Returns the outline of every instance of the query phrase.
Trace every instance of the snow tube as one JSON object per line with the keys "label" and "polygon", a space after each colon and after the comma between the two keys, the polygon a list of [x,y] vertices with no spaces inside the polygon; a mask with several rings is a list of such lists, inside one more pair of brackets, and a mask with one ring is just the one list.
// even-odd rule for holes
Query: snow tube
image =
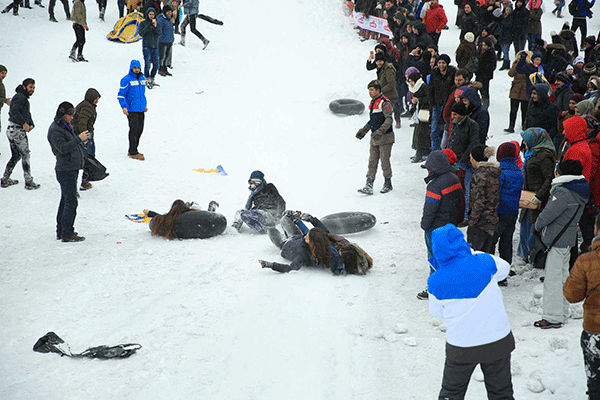
{"label": "snow tube", "polygon": [[329,109],[335,114],[338,115],[353,115],[362,114],[365,109],[365,105],[361,102],[357,100],[353,99],[340,99],[332,101],[329,105]]}
{"label": "snow tube", "polygon": [[345,234],[361,232],[372,228],[376,223],[376,217],[370,213],[364,212],[343,212],[339,213],[331,214],[319,219],[329,229],[331,233],[338,234]]}
{"label": "snow tube", "polygon": [[[220,234],[225,231],[227,224],[227,220],[222,214],[214,212],[199,210],[192,210],[182,214],[175,220],[175,233],[178,238],[185,239],[200,238],[200,239],[212,237]],[[149,224],[150,231],[152,230],[154,219]]]}
{"label": "snow tube", "polygon": [[139,23],[145,19],[139,11],[134,11],[119,19],[116,23],[112,31],[107,35],[107,39],[113,41],[119,41],[125,43],[132,43],[141,40],[142,38],[139,33]]}

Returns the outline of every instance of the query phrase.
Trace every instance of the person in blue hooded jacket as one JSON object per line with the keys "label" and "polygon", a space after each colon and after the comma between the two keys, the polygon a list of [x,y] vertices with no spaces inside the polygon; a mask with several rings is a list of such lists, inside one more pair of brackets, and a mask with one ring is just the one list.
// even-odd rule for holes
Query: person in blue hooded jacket
{"label": "person in blue hooded jacket", "polygon": [[145,158],[143,154],[138,152],[138,146],[144,127],[144,114],[147,110],[147,103],[145,94],[146,80],[141,70],[141,65],[139,60],[132,60],[129,69],[129,73],[121,79],[120,86],[117,98],[122,109],[123,114],[127,116],[129,124],[129,145],[128,156],[133,159],[144,160]]}
{"label": "person in blue hooded jacket", "polygon": [[498,226],[493,238],[494,249],[498,243],[499,256],[508,263],[512,264],[513,245],[512,243],[516,222],[519,212],[519,202],[524,183],[524,177],[522,172],[516,163],[515,155],[518,154],[518,150],[513,142],[504,142],[497,150],[496,158],[499,162],[501,171],[500,180],[500,201],[497,211],[499,219]]}
{"label": "person in blue hooded jacket", "polygon": [[511,377],[511,353],[516,347],[498,282],[506,278],[510,267],[507,262],[495,256],[480,252],[473,252],[465,240],[463,233],[451,223],[434,230],[432,234],[433,255],[430,262],[435,271],[428,279],[429,307],[431,314],[444,320],[446,328],[446,356],[441,390],[438,399],[464,399],[471,375],[479,363],[483,372],[488,399],[514,399]]}
{"label": "person in blue hooded jacket", "polygon": [[236,212],[232,226],[239,231],[244,223],[254,230],[262,234],[267,233],[267,228],[275,226],[281,218],[286,208],[286,202],[279,193],[275,185],[266,181],[262,172],[258,170],[252,172],[248,181],[248,188],[251,192],[243,209]]}
{"label": "person in blue hooded jacket", "polygon": [[[569,274],[570,249],[577,237],[577,224],[583,213],[590,194],[590,188],[588,182],[582,174],[583,170],[581,162],[574,160],[566,160],[559,163],[556,168],[556,177],[552,182],[552,187],[550,191],[550,199],[538,217],[535,222],[535,230],[540,233],[541,239],[544,245],[550,248],[546,259],[543,298],[542,306],[543,310],[542,319],[535,322],[534,326],[544,329],[553,328],[561,328],[568,318],[569,312],[569,303],[564,296],[562,289]],[[569,223],[563,234],[559,237],[563,229]],[[556,243],[550,247],[557,237]]]}
{"label": "person in blue hooded jacket", "polygon": [[482,105],[482,101],[477,90],[468,86],[463,92],[460,98],[467,107],[469,113],[469,117],[479,125],[479,143],[484,144],[486,143],[490,122],[490,118],[488,110]]}

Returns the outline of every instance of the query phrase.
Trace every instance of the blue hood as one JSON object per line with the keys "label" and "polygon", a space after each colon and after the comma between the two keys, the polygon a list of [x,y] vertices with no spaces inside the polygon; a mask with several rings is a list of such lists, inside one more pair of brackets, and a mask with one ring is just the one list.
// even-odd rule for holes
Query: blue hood
{"label": "blue hood", "polygon": [[133,60],[130,62],[129,73],[129,74],[137,79],[137,75],[132,72],[132,70],[135,66],[136,67],[140,68],[140,73],[142,73],[142,71],[141,64],[139,60]]}
{"label": "blue hood", "polygon": [[464,91],[461,97],[467,99],[473,105],[474,109],[476,109],[480,107],[482,103],[481,104],[481,99],[477,90],[473,88],[467,87]]}
{"label": "blue hood", "polygon": [[574,192],[587,201],[590,195],[590,187],[586,179],[578,179],[562,184],[563,187]]}
{"label": "blue hood", "polygon": [[491,281],[497,269],[494,259],[488,253],[473,254],[469,245],[466,241],[462,232],[452,224],[448,224],[432,231],[432,243],[433,257],[429,260],[432,266],[436,271],[428,278],[428,291],[439,300],[452,299],[476,298]]}

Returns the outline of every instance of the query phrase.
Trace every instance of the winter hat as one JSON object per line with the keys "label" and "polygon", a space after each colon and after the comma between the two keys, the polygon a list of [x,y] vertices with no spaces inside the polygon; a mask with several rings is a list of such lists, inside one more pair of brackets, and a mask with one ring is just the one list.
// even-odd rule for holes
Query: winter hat
{"label": "winter hat", "polygon": [[574,67],[573,66],[569,64],[565,69],[565,71],[574,70]]}
{"label": "winter hat", "polygon": [[400,13],[399,11],[395,13],[393,17],[395,19],[401,20],[405,17],[404,16],[401,11]]}
{"label": "winter hat", "polygon": [[385,61],[385,54],[381,52],[376,52],[375,55],[375,61],[380,61],[378,60]]}
{"label": "winter hat", "polygon": [[374,48],[375,51],[380,50],[384,52],[382,53],[387,53],[387,47],[382,43],[378,43]]}
{"label": "winter hat", "polygon": [[596,76],[593,76],[589,78],[588,83],[589,85],[590,83],[595,86],[596,89],[599,89],[600,87],[600,78]]}
{"label": "winter hat", "polygon": [[381,83],[377,80],[373,80],[368,84],[367,88],[373,88],[379,90],[381,90]]}
{"label": "winter hat", "polygon": [[584,57],[580,55],[578,56],[577,56],[573,62],[574,66],[575,65],[579,63],[584,63]]}
{"label": "winter hat", "polygon": [[572,76],[567,73],[563,71],[561,71],[556,75],[555,79],[564,83],[570,83],[572,80]]}
{"label": "winter hat", "polygon": [[[580,115],[588,115],[592,113],[595,107],[593,102],[590,100],[586,99],[577,103],[576,106],[578,110]],[[569,121],[568,120],[562,123],[564,127],[565,122]],[[570,117],[569,120],[571,119]]]}
{"label": "winter hat", "polygon": [[412,80],[413,82],[417,82],[421,77],[422,76],[418,73],[413,73],[408,76],[408,79]]}
{"label": "winter hat", "polygon": [[249,178],[249,180],[256,180],[254,179],[262,180],[264,179],[264,175],[260,170],[256,170],[252,172]]}
{"label": "winter hat", "polygon": [[502,144],[498,147],[496,158],[499,161],[507,157],[512,157],[514,158],[516,154],[516,148],[514,143],[510,142],[506,142]]}
{"label": "winter hat", "polygon": [[451,61],[450,57],[446,54],[441,54],[440,56],[439,54],[438,61],[443,60],[445,61],[447,65],[449,65]]}
{"label": "winter hat", "polygon": [[4,72],[7,71],[7,68],[3,65],[0,64],[0,72]]}
{"label": "winter hat", "polygon": [[586,99],[585,98],[582,94],[576,93],[571,96],[570,95],[569,101],[574,101],[576,104]]}
{"label": "winter hat", "polygon": [[556,168],[556,172],[560,175],[571,175],[578,176],[582,175],[583,171],[583,167],[581,161],[568,159],[563,161],[558,164]]}
{"label": "winter hat", "polygon": [[405,74],[405,75],[409,76],[415,73],[421,74],[418,68],[414,67],[410,67],[406,69]]}
{"label": "winter hat", "polygon": [[457,162],[458,160],[456,155],[453,150],[449,149],[442,149],[442,150],[446,155],[448,158],[450,164],[453,164]]}
{"label": "winter hat", "polygon": [[474,34],[471,32],[467,32],[464,37],[465,40],[470,43],[473,43],[475,39]]}
{"label": "winter hat", "polygon": [[478,144],[473,147],[471,151],[471,155],[475,161],[479,162],[483,162],[488,161],[489,157],[493,156],[495,152],[495,148],[493,147],[489,147],[482,144]]}
{"label": "winter hat", "polygon": [[556,32],[557,31],[551,31],[550,33],[551,37],[558,36]]}
{"label": "winter hat", "polygon": [[594,117],[590,115],[583,116],[586,121],[588,125],[588,130],[591,130],[591,132],[588,132],[587,137],[596,137],[598,133],[599,131],[600,133],[600,121],[599,121]]}
{"label": "winter hat", "polygon": [[538,57],[543,59],[543,56],[541,52],[537,51],[533,52],[531,59],[532,59],[532,60]]}
{"label": "winter hat", "polygon": [[493,10],[492,15],[496,18],[500,18],[502,14],[502,12],[501,8],[497,8]]}
{"label": "winter hat", "polygon": [[493,48],[494,46],[493,42],[491,38],[487,37],[488,38],[485,38],[483,42],[487,45],[488,48]]}
{"label": "winter hat", "polygon": [[583,71],[585,75],[593,75],[596,73],[597,69],[594,63],[588,62],[590,63],[585,64],[583,68]]}
{"label": "winter hat", "polygon": [[59,106],[56,112],[55,119],[57,121],[61,119],[66,115],[74,115],[75,111],[73,104],[69,102],[62,102]]}
{"label": "winter hat", "polygon": [[457,114],[462,115],[464,116],[468,114],[467,106],[462,102],[460,102],[455,104],[454,104],[451,109],[451,112],[453,112]]}

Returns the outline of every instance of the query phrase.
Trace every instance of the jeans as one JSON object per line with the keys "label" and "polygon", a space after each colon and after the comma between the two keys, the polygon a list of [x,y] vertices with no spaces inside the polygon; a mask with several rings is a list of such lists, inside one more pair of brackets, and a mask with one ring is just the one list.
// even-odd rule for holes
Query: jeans
{"label": "jeans", "polygon": [[74,235],[74,223],[76,216],[76,212],[78,204],[77,193],[78,170],[72,171],[56,171],[56,177],[61,189],[61,196],[57,216],[57,228],[56,232],[58,238],[67,238]]}
{"label": "jeans", "polygon": [[526,36],[522,36],[514,39],[513,42],[515,53],[515,58],[516,56],[516,55],[519,51],[524,50],[526,41]]}
{"label": "jeans", "polygon": [[[93,139],[94,138],[90,136],[86,141],[83,142],[86,153],[87,154],[92,156],[95,157],[95,144]],[[82,185],[83,185],[89,182],[89,176],[86,170],[83,171],[82,181]]]}
{"label": "jeans", "polygon": [[159,71],[163,72],[167,72],[167,66],[169,65],[169,61],[171,56],[172,48],[172,43],[159,43],[159,47],[160,63]]}
{"label": "jeans", "polygon": [[[430,230],[425,230],[424,233],[425,241],[427,249],[427,258],[429,261],[432,257],[433,259],[432,244],[432,235],[433,229],[428,229]],[[433,274],[435,271],[432,267],[430,263],[429,265],[429,271],[430,269],[429,275]]]}
{"label": "jeans", "polygon": [[[158,69],[160,60],[158,48],[153,48],[143,47],[144,67],[144,74],[148,79],[148,77],[153,78],[155,77]],[[150,72],[150,64],[152,64],[152,69]]]}
{"label": "jeans", "polygon": [[469,226],[467,229],[467,241],[473,250],[485,252],[493,255],[494,250],[493,239],[493,235],[491,235],[485,231],[477,227]]}
{"label": "jeans", "polygon": [[125,14],[126,5],[126,1],[124,0],[117,0],[117,5],[119,12],[119,18],[122,18]]}
{"label": "jeans", "polygon": [[[68,0],[60,0],[63,5],[66,17],[70,20],[71,17]],[[49,16],[52,18],[55,18],[54,11],[54,7],[56,3],[56,0],[50,0],[48,7]]]}
{"label": "jeans", "polygon": [[[498,242],[498,248],[499,256],[508,263],[512,265],[512,260],[513,246],[512,241],[518,214],[498,214],[499,220],[498,226],[494,235],[493,243],[494,249]],[[491,253],[494,254],[495,250]]]}
{"label": "jeans", "polygon": [[470,191],[470,183],[473,171],[471,166],[469,166],[459,161],[455,164],[461,169],[464,170],[465,174],[464,182],[465,196],[465,214],[464,219],[467,220],[468,218],[469,207]]}
{"label": "jeans", "polygon": [[504,62],[510,62],[510,57],[509,52],[511,44],[512,43],[502,43],[501,46],[503,57]]}
{"label": "jeans", "polygon": [[526,100],[510,99],[509,127],[514,129],[516,121],[517,113],[520,105],[521,111],[521,126],[524,127],[527,114],[528,106],[528,101]]}
{"label": "jeans", "polygon": [[528,44],[528,48],[531,52],[532,51],[535,43],[535,39],[537,39],[541,37],[541,35],[539,34],[528,34],[527,37]]}
{"label": "jeans", "polygon": [[518,256],[525,260],[529,260],[529,255],[531,247],[535,239],[533,232],[534,224],[530,221],[532,210],[526,210],[521,223],[520,230],[520,237],[519,244],[517,252]]}
{"label": "jeans", "polygon": [[444,125],[442,118],[443,107],[436,107],[432,109],[431,118],[431,151],[441,150],[440,149],[441,142]]}

